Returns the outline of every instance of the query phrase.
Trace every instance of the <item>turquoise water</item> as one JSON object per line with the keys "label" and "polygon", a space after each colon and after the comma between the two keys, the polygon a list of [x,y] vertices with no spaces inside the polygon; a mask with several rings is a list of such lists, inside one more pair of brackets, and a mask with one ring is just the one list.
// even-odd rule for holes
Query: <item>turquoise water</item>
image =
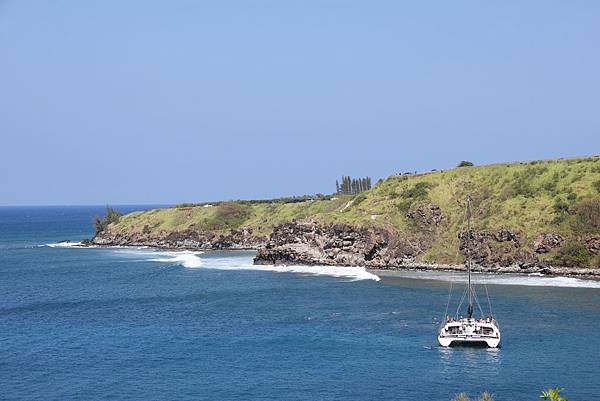
{"label": "turquoise water", "polygon": [[435,333],[446,304],[449,274],[410,273],[378,281],[360,269],[350,270],[350,277],[329,276],[320,267],[281,273],[251,266],[252,252],[186,253],[158,252],[147,249],[80,249],[55,246],[57,241],[91,236],[91,219],[102,207],[57,207],[53,208],[0,208],[0,378],[2,399],[120,399],[153,400],[187,399],[202,400],[332,400],[449,400],[456,392],[478,393],[486,389],[496,394],[496,400],[536,400],[540,389],[550,386],[564,386],[571,400],[600,400],[600,287],[580,280],[508,277],[491,278],[489,288],[504,335],[501,349],[438,348]]}

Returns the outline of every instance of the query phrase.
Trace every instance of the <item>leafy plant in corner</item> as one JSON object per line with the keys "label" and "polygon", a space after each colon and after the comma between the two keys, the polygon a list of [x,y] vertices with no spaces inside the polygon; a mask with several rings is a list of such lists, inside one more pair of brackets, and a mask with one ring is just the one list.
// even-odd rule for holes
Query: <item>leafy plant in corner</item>
{"label": "leafy plant in corner", "polygon": [[548,388],[548,389],[544,391],[543,390],[541,395],[540,396],[541,399],[552,401],[568,401],[567,398],[563,397],[560,393],[564,390],[561,388]]}

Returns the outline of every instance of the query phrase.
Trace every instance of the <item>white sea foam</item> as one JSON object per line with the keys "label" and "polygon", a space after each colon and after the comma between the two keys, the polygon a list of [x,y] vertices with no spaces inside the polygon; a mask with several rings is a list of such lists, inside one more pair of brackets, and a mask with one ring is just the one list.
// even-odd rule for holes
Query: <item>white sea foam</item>
{"label": "white sea foam", "polygon": [[82,247],[82,242],[77,242],[65,241],[63,242],[53,243],[49,243],[41,245],[40,244],[41,247],[60,248],[67,248]]}
{"label": "white sea foam", "polygon": [[571,277],[565,277],[523,276],[503,276],[489,279],[486,280],[487,283],[494,284],[514,285],[535,286],[569,287],[592,288],[600,288],[600,281],[580,279]]}
{"label": "white sea foam", "polygon": [[[204,259],[200,256],[203,252],[183,251],[158,251],[143,247],[109,247],[115,252],[125,256],[163,263],[178,264],[188,268],[210,268],[224,270],[246,270],[269,271],[281,273],[291,273],[311,275],[322,275],[348,278],[352,280],[381,280],[377,275],[367,271],[364,267],[332,266],[315,266],[293,265],[289,266],[253,265],[251,257],[234,255],[217,258],[213,257]],[[510,285],[548,287],[600,288],[600,281],[582,279],[570,277],[556,277],[536,275],[518,275],[504,274],[500,275],[476,273],[474,277],[476,283],[484,283],[498,285]],[[406,271],[387,271],[385,275],[408,278],[444,281],[466,282],[466,274],[455,272]],[[61,242],[57,243],[49,243],[41,246],[55,248],[83,248],[81,242]]]}
{"label": "white sea foam", "polygon": [[367,271],[364,267],[354,266],[328,266],[316,265],[312,266],[304,265],[254,265],[251,259],[236,257],[234,258],[211,258],[209,267],[222,270],[247,270],[268,271],[280,273],[291,273],[311,275],[321,275],[345,278],[353,280],[373,280],[378,281],[381,279],[376,275]]}
{"label": "white sea foam", "polygon": [[[545,287],[563,287],[586,288],[600,288],[600,281],[582,279],[570,277],[541,276],[539,275],[521,275],[501,274],[503,275],[477,273],[473,275],[474,280],[476,284],[511,285]],[[463,273],[416,271],[397,271],[385,274],[389,276],[444,281],[450,281],[464,283],[467,281],[467,275]]]}
{"label": "white sea foam", "polygon": [[169,263],[176,264],[180,264],[185,267],[190,268],[196,268],[200,267],[204,264],[198,255],[202,252],[180,251],[182,252],[157,252],[156,254],[162,256],[157,258],[151,258],[150,261]]}
{"label": "white sea foam", "polygon": [[182,251],[159,251],[150,249],[147,247],[111,247],[114,253],[124,257],[142,260],[173,264],[178,264],[188,268],[196,268],[201,267],[203,263],[199,255],[204,252]]}
{"label": "white sea foam", "polygon": [[361,267],[323,266],[284,266],[262,265],[254,265],[251,257],[237,255],[233,253],[229,256],[221,257],[217,258],[213,257],[203,259],[201,256],[202,252],[183,251],[159,251],[147,250],[136,248],[128,248],[124,249],[117,249],[113,251],[124,256],[157,262],[166,263],[179,264],[188,268],[205,268],[223,270],[245,270],[268,271],[280,273],[292,273],[310,275],[324,275],[328,276],[348,278],[352,280],[380,280],[377,275],[367,272],[365,268]]}

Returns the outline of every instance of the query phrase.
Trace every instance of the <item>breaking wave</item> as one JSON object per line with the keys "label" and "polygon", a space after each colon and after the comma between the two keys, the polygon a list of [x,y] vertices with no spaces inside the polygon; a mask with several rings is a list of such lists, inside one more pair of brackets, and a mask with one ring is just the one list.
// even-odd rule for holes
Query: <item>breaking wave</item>
{"label": "breaking wave", "polygon": [[135,248],[129,248],[127,249],[115,249],[114,252],[123,256],[141,259],[156,262],[178,264],[188,268],[202,268],[222,270],[245,270],[268,271],[280,273],[292,273],[308,275],[321,275],[345,278],[352,280],[372,280],[379,281],[380,277],[367,271],[362,267],[322,266],[307,266],[297,265],[289,266],[255,265],[254,266],[252,256],[231,254],[231,256],[201,258],[202,252],[184,251],[157,251]]}
{"label": "breaking wave", "polygon": [[378,281],[381,279],[376,275],[367,271],[364,267],[356,266],[328,266],[316,265],[312,266],[304,265],[254,265],[251,258],[231,257],[224,258],[211,258],[209,267],[222,270],[247,270],[268,271],[280,273],[292,273],[310,275],[321,275],[345,278],[349,278],[353,281],[364,280],[371,280]]}
{"label": "breaking wave", "polygon": [[[600,281],[582,279],[569,277],[534,275],[492,274],[487,274],[477,273],[473,275],[475,284],[509,285],[524,286],[547,287],[593,288],[600,288]],[[420,271],[395,271],[390,273],[386,272],[385,276],[401,277],[406,278],[457,282],[462,283],[466,283],[467,277],[465,273],[438,272]]]}
{"label": "breaking wave", "polygon": [[110,247],[114,254],[124,257],[136,260],[148,261],[180,265],[189,268],[197,268],[203,265],[202,261],[199,256],[204,252],[182,251],[163,251],[153,250],[147,247]]}
{"label": "breaking wave", "polygon": [[152,258],[151,257],[150,261],[178,264],[188,268],[196,268],[200,267],[204,264],[198,255],[202,252],[180,251],[182,252],[156,252],[162,257]]}
{"label": "breaking wave", "polygon": [[[82,242],[63,241],[63,242],[52,243],[42,244],[44,245],[39,245],[40,247],[61,248],[70,248],[83,247],[83,246]],[[88,246],[91,247],[93,246]]]}

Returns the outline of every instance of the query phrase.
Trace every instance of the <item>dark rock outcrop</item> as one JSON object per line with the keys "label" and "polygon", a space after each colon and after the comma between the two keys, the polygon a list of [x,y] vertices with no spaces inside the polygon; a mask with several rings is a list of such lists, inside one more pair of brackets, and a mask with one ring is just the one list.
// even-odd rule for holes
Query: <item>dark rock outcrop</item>
{"label": "dark rock outcrop", "polygon": [[591,254],[597,255],[600,254],[600,235],[589,235],[583,238],[583,242],[585,246]]}
{"label": "dark rock outcrop", "polygon": [[542,233],[535,238],[531,244],[531,248],[534,252],[538,254],[542,254],[547,253],[554,249],[558,247],[563,243],[565,239],[561,234],[557,233]]}
{"label": "dark rock outcrop", "polygon": [[412,220],[420,226],[430,227],[434,227],[440,225],[443,220],[444,216],[440,207],[432,203],[423,203],[419,204],[414,204],[405,215]]}
{"label": "dark rock outcrop", "polygon": [[[202,231],[192,227],[182,231],[168,231],[153,232],[145,228],[139,232],[126,234],[103,231],[90,240],[84,241],[81,245],[128,246],[147,246],[166,249],[212,250],[257,249],[255,264],[347,265],[357,265],[375,269],[465,270],[464,265],[431,264],[422,261],[422,257],[432,245],[436,236],[432,230],[421,230],[417,233],[406,235],[390,228],[376,226],[359,227],[348,224],[325,224],[312,221],[283,223],[275,228],[270,237],[255,235],[250,227],[232,230],[224,236]],[[465,231],[459,234],[459,249],[465,257],[466,250],[470,249],[475,271],[500,273],[536,273],[593,277],[600,278],[600,269],[557,267],[546,266],[537,256],[560,246],[565,241],[562,236],[552,233],[538,235],[528,248],[523,246],[522,234],[509,229],[472,231],[468,238]],[[600,236],[592,235],[583,239],[587,248],[594,254],[600,253]]]}
{"label": "dark rock outcrop", "polygon": [[470,248],[472,263],[483,266],[503,266],[505,267],[517,264],[525,266],[538,262],[537,258],[533,253],[525,251],[521,248],[521,234],[507,229],[502,229],[498,230],[486,230],[472,231],[469,238],[466,232],[459,233],[460,245],[460,250],[463,255],[467,257],[467,249]]}
{"label": "dark rock outcrop", "polygon": [[[258,250],[255,260],[255,264],[358,265],[376,269],[456,270],[461,271],[465,270],[464,265],[429,264],[419,261],[419,257],[426,252],[431,243],[431,238],[426,236],[416,237],[406,237],[395,231],[380,227],[357,227],[347,224],[324,224],[311,221],[286,223],[275,228],[266,245]],[[460,249],[465,254],[467,241],[471,241],[472,258],[474,263],[473,269],[480,272],[567,275],[591,277],[600,277],[600,269],[557,267],[548,266],[540,262],[533,250],[529,251],[523,248],[520,233],[508,229],[472,231],[469,239],[464,232],[459,235]]]}
{"label": "dark rock outcrop", "polygon": [[259,250],[255,259],[255,263],[260,264],[359,265],[380,268],[400,265],[406,260],[411,260],[422,251],[423,242],[409,240],[390,230],[372,227],[356,227],[346,224],[338,224],[326,225],[313,222],[293,223],[283,224],[275,228],[266,246]]}
{"label": "dark rock outcrop", "polygon": [[108,246],[147,246],[168,249],[190,249],[207,250],[230,249],[255,249],[265,245],[267,237],[253,234],[252,228],[244,227],[235,230],[231,230],[227,235],[217,235],[213,233],[199,231],[192,228],[182,231],[178,231],[151,233],[145,226],[141,233],[122,234],[109,231],[103,231],[94,236],[90,242],[90,244]]}

